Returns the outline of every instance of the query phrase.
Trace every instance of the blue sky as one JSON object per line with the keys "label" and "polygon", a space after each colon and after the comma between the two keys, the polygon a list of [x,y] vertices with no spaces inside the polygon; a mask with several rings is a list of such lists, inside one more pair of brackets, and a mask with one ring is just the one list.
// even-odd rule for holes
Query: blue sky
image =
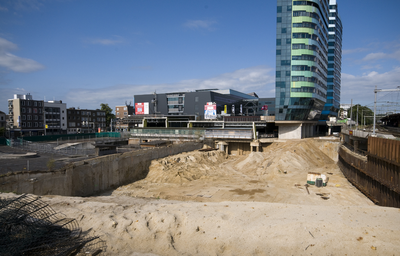
{"label": "blue sky", "polygon": [[[255,92],[261,97],[275,97],[275,78],[276,0],[129,0],[110,1],[100,0],[0,0],[0,110],[7,113],[7,101],[16,93],[31,93],[35,99],[62,100],[70,107],[98,108],[101,103],[107,103],[113,108],[133,100],[133,95],[157,92],[191,91],[204,88],[235,89],[246,93]],[[338,0],[340,14],[344,27],[342,69],[342,103],[359,103],[365,106],[374,102],[374,85],[380,88],[395,88],[400,85],[400,33],[398,18],[399,0],[384,0],[378,4],[372,0]],[[400,101],[398,92],[380,96],[389,101]]]}

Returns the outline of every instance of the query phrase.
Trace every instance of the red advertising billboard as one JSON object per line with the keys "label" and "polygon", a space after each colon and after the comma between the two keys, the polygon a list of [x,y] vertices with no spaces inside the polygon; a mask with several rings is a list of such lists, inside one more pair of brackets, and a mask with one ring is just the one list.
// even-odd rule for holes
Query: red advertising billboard
{"label": "red advertising billboard", "polygon": [[147,102],[143,103],[135,103],[135,113],[136,115],[140,115],[149,114],[149,103]]}
{"label": "red advertising billboard", "polygon": [[216,109],[217,109],[216,103],[212,102],[207,102],[207,105],[204,106],[204,119],[216,119],[217,117]]}

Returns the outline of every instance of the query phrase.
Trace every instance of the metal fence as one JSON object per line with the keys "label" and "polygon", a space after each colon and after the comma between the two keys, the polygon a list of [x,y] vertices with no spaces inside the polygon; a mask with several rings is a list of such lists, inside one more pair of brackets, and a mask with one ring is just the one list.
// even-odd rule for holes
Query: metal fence
{"label": "metal fence", "polygon": [[219,129],[209,129],[211,130],[206,130],[205,134],[205,138],[210,138],[229,139],[253,139],[253,133],[251,129],[245,130],[237,130]]}
{"label": "metal fence", "polygon": [[133,137],[147,137],[166,138],[183,138],[198,139],[204,135],[204,130],[200,129],[131,129],[131,131],[130,135]]}

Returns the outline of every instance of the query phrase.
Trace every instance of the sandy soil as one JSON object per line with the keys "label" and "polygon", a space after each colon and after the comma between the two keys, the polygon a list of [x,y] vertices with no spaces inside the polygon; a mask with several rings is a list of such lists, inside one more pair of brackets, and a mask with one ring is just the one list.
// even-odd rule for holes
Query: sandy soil
{"label": "sandy soil", "polygon": [[[303,140],[272,144],[264,153],[252,153],[246,156],[230,156],[226,159],[224,154],[215,151],[186,153],[153,161],[146,179],[117,189],[109,196],[81,198],[77,197],[43,196],[43,200],[51,205],[54,209],[80,221],[81,228],[90,235],[100,235],[107,244],[106,255],[292,255],[400,255],[400,209],[375,206],[363,195],[346,181],[333,160],[319,150],[313,140]],[[304,187],[308,171],[318,171],[327,174],[330,178],[328,186],[323,188],[309,187],[309,195]],[[329,199],[325,200],[315,193],[325,193]],[[14,197],[14,194],[0,194],[1,197]]]}
{"label": "sandy soil", "polygon": [[[255,152],[242,156],[230,156],[226,159],[225,154],[219,151],[202,152],[198,151],[176,155],[153,161],[150,167],[148,176],[142,180],[119,188],[111,194],[116,195],[124,195],[139,197],[206,202],[241,201],[277,202],[282,203],[318,205],[372,205],[374,204],[363,195],[347,181],[334,161],[320,150],[313,139],[271,144],[264,153]],[[312,186],[308,188],[310,195],[305,188],[308,172],[317,172],[325,174],[329,177],[328,187],[319,188]],[[318,194],[326,193],[330,199],[323,200]]]}

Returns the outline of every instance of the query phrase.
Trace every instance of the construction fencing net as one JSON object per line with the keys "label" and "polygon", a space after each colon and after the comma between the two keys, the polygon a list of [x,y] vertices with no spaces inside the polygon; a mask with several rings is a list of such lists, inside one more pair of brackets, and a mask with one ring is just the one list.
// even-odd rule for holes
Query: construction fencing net
{"label": "construction fencing net", "polygon": [[83,255],[98,255],[106,250],[106,243],[97,237],[86,237],[82,234],[77,221],[71,218],[66,218],[60,213],[55,212],[49,205],[40,200],[40,197],[24,194],[17,198],[0,198],[0,255],[6,256],[17,255],[39,255],[43,256],[52,255],[62,256]]}

